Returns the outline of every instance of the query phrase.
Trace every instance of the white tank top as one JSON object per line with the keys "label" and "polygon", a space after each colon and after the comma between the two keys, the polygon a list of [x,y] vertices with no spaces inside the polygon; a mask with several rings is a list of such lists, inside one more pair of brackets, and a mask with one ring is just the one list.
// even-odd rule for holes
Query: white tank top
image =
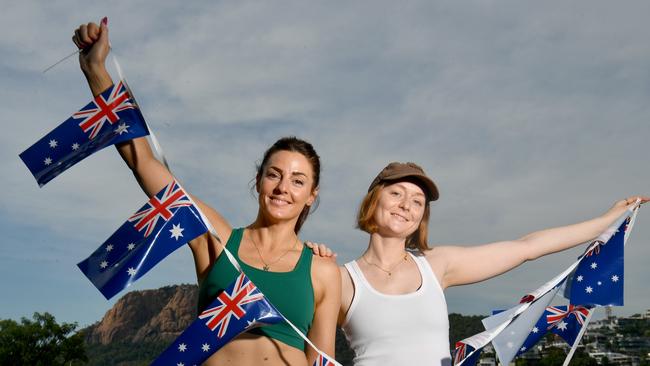
{"label": "white tank top", "polygon": [[409,253],[418,267],[422,280],[421,287],[414,292],[401,295],[391,295],[383,294],[374,289],[366,279],[355,261],[344,264],[354,284],[354,296],[342,328],[355,354],[354,366],[371,366],[452,365],[449,347],[449,327],[446,301],[442,289],[424,256]]}

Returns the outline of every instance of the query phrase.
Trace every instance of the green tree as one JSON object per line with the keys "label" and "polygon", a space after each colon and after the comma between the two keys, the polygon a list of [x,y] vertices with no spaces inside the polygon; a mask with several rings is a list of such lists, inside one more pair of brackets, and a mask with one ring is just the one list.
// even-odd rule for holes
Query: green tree
{"label": "green tree", "polygon": [[15,365],[13,364],[41,366],[39,365],[68,365],[88,361],[85,352],[83,336],[79,333],[74,333],[77,323],[66,323],[58,324],[55,320],[54,316],[46,312],[42,314],[34,313],[32,320],[23,317],[20,323],[10,319],[0,320],[0,365]]}

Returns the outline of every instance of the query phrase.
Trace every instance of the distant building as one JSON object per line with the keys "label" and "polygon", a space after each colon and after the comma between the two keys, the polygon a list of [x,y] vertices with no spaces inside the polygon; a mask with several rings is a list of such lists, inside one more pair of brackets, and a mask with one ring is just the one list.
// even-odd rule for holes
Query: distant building
{"label": "distant building", "polygon": [[630,356],[619,353],[611,352],[590,352],[589,356],[596,359],[599,364],[602,364],[603,359],[607,358],[610,364],[618,365],[623,366],[639,366],[640,360],[638,357]]}

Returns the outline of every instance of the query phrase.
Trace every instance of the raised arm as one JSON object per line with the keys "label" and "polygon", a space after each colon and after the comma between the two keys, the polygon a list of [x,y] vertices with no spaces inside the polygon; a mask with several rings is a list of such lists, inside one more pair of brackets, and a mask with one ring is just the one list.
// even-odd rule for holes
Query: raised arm
{"label": "raised arm", "polygon": [[443,288],[482,281],[506,272],[529,260],[533,260],[545,255],[568,249],[593,239],[606,229],[632,205],[638,197],[642,203],[647,202],[650,198],[636,196],[618,202],[602,216],[576,224],[533,232],[517,240],[497,242],[483,245],[465,247],[453,246],[445,246],[437,247],[427,253],[427,258],[442,280]]}
{"label": "raised arm", "polygon": [[[100,25],[93,23],[85,24],[76,29],[72,41],[82,50],[79,54],[80,67],[87,80],[93,96],[96,96],[114,84],[106,69],[105,62],[110,50],[107,18],[104,18]],[[141,137],[116,145],[117,150],[127,165],[132,171],[137,181],[147,196],[151,197],[172,181],[174,177],[170,171],[155,157],[150,146],[145,137]],[[199,281],[206,275],[210,264],[219,255],[221,248],[211,237],[205,235],[197,238],[189,243],[194,256],[197,274]],[[231,227],[219,213],[201,201],[193,197],[219,234],[226,240],[230,234]]]}

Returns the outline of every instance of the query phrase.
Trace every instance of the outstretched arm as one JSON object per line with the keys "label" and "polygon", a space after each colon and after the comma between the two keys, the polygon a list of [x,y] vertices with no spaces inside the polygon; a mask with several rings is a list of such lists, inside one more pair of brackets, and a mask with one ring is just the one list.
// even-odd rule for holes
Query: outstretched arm
{"label": "outstretched arm", "polygon": [[606,229],[632,205],[638,197],[642,203],[648,202],[649,197],[639,197],[635,196],[615,203],[613,207],[601,216],[581,223],[534,232],[516,240],[498,242],[482,245],[465,247],[453,246],[445,246],[437,247],[426,254],[433,268],[438,268],[438,274],[442,281],[443,288],[482,281],[506,272],[529,260],[533,260],[545,255],[568,249],[593,239]]}
{"label": "outstretched arm", "polygon": [[[100,25],[93,23],[84,24],[74,31],[73,41],[81,51],[79,55],[80,67],[86,78],[92,93],[95,97],[111,86],[113,82],[105,66],[105,62],[110,50],[107,18],[104,18]],[[153,196],[174,179],[172,174],[154,155],[150,146],[145,137],[141,137],[116,145],[117,150],[127,165],[132,171],[137,181],[145,193],[149,197]],[[220,253],[222,247],[216,244],[213,238],[206,234],[195,239],[189,243],[194,256],[197,274],[199,281],[206,275],[210,264]],[[219,234],[226,238],[230,235],[231,227],[219,213],[201,201],[193,197]]]}

